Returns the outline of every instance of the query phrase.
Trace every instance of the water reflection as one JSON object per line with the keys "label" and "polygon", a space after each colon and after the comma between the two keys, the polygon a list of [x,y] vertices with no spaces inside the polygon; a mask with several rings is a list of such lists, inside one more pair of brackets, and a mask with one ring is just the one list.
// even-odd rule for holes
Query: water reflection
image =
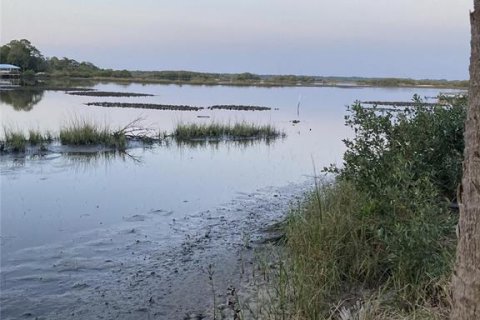
{"label": "water reflection", "polygon": [[162,148],[168,152],[179,152],[200,151],[208,150],[220,153],[233,150],[244,151],[248,149],[260,146],[273,147],[277,142],[286,140],[285,136],[276,138],[260,139],[224,140],[177,140],[173,138],[168,138],[151,144],[147,144],[142,146],[138,145],[132,148],[125,150],[113,150],[85,151],[81,146],[76,151],[74,147],[67,147],[54,145],[53,149],[48,150],[48,147],[40,152],[33,150],[28,151],[24,153],[6,153],[0,156],[0,160],[11,164],[10,170],[16,167],[23,167],[28,161],[43,160],[47,161],[61,157],[66,160],[64,166],[72,168],[76,171],[87,171],[90,169],[104,166],[108,167],[113,161],[127,162],[140,165],[144,162],[143,157],[138,155],[138,150],[143,150],[143,153],[148,150],[155,154],[158,150],[156,147]]}
{"label": "water reflection", "polygon": [[130,162],[136,164],[141,164],[143,161],[141,157],[132,154],[126,151],[102,151],[98,152],[72,152],[64,153],[63,156],[67,161],[66,161],[65,165],[72,168],[75,172],[83,171],[87,171],[93,167],[98,167],[103,166],[107,167],[112,164],[113,161]]}
{"label": "water reflection", "polygon": [[[205,149],[209,148],[212,149],[217,150],[221,147],[233,148],[240,149],[246,149],[258,145],[263,144],[267,146],[272,146],[278,141],[284,141],[285,135],[280,137],[271,138],[253,139],[236,139],[232,140],[214,139],[184,140],[176,139],[174,140],[175,146],[180,148],[199,149]],[[164,146],[171,147],[172,142],[168,140],[164,140]]]}
{"label": "water reflection", "polygon": [[4,103],[12,106],[15,110],[20,111],[28,111],[32,110],[35,105],[39,103],[42,99],[44,94],[44,90],[37,89],[31,88],[20,88],[22,89],[4,90],[0,90],[0,101]]}
{"label": "water reflection", "polygon": [[76,88],[81,87],[90,88],[94,86],[99,83],[100,83],[100,81],[96,81],[89,79],[65,79],[61,78],[63,79],[50,79],[47,81],[39,83],[39,86],[46,88]]}

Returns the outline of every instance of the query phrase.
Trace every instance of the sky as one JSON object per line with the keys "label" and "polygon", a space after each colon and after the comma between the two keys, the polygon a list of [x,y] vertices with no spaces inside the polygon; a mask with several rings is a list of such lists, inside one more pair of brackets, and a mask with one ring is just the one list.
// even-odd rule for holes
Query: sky
{"label": "sky", "polygon": [[28,39],[46,56],[64,56],[81,61],[89,61],[103,68],[138,70],[186,70],[212,72],[249,72],[261,74],[293,74],[335,76],[408,77],[420,79],[467,79],[470,49],[469,11],[473,9],[473,0],[174,0],[168,1],[154,0],[0,0],[0,45],[15,39]]}

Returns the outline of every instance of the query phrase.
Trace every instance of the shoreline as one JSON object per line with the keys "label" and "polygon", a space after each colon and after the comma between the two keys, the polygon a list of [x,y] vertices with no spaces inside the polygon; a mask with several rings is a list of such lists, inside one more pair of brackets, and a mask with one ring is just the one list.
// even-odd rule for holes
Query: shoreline
{"label": "shoreline", "polygon": [[[365,80],[339,81],[333,81],[325,80],[313,82],[278,82],[266,80],[239,81],[235,80],[231,81],[219,80],[207,80],[203,81],[197,80],[188,81],[176,80],[152,79],[140,77],[125,78],[109,77],[90,77],[48,76],[46,77],[39,77],[35,79],[38,81],[53,81],[84,81],[101,82],[155,84],[171,85],[214,86],[251,87],[273,88],[278,87],[299,87],[338,88],[418,88],[447,89],[453,89],[464,90],[468,89],[468,85],[462,85],[462,81],[445,81],[445,83],[435,83],[436,80],[429,81],[425,80],[417,80],[423,83],[413,84],[407,83],[389,84],[382,84],[380,80],[375,80],[367,78]],[[41,87],[37,85],[21,86],[22,87]],[[50,86],[46,86],[46,91]],[[62,88],[55,86],[60,90]]]}

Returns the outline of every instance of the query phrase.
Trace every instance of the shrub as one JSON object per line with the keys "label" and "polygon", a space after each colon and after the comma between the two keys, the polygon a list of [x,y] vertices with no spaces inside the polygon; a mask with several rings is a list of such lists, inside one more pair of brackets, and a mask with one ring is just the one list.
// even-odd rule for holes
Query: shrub
{"label": "shrub", "polygon": [[424,106],[416,95],[413,99],[418,102],[417,106],[400,110],[390,110],[380,109],[375,106],[371,108],[364,108],[358,103],[354,104],[350,109],[351,114],[346,117],[346,124],[354,130],[355,138],[344,140],[347,150],[344,156],[344,166],[341,172],[341,177],[355,182],[358,187],[374,196],[382,197],[382,190],[397,184],[398,178],[394,173],[399,170],[403,172],[410,172],[412,181],[426,179],[431,182],[441,195],[451,199],[455,198],[456,189],[461,177],[461,166],[464,144],[463,140],[464,122],[466,115],[466,98],[457,97],[451,104],[432,106]]}
{"label": "shrub", "polygon": [[[398,314],[414,314],[420,305],[425,310],[449,308],[448,281],[454,257],[456,216],[449,211],[445,198],[452,199],[461,176],[461,166],[463,147],[463,125],[465,117],[466,98],[456,97],[444,105],[429,107],[419,105],[413,108],[386,110],[375,107],[366,110],[358,102],[352,106],[345,122],[354,130],[354,139],[344,140],[347,147],[342,168],[332,167],[326,171],[339,173],[334,184],[317,188],[300,207],[291,214],[286,227],[289,272],[287,285],[291,300],[290,313],[301,318],[317,319],[338,316],[339,301],[365,299],[373,296],[382,303],[380,312],[385,318],[386,310]],[[416,95],[413,100],[421,103]]]}

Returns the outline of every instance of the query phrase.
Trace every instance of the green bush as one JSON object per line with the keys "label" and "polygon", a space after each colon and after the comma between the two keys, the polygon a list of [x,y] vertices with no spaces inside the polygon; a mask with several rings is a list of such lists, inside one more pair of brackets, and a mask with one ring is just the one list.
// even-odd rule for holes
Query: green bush
{"label": "green bush", "polygon": [[453,234],[455,219],[447,210],[449,202],[455,199],[456,190],[461,178],[464,143],[463,136],[467,102],[465,97],[457,97],[446,104],[431,106],[425,106],[417,95],[413,97],[417,105],[411,108],[388,110],[375,107],[367,109],[356,103],[351,109],[351,114],[346,117],[346,124],[355,131],[354,139],[344,141],[348,149],[344,155],[344,165],[340,172],[339,179],[351,182],[361,192],[369,197],[369,213],[375,217],[374,231],[377,244],[384,248],[384,255],[381,260],[383,270],[387,276],[386,280],[394,283],[397,289],[403,288],[403,293],[410,302],[425,292],[432,281],[449,272],[453,247],[448,245]]}
{"label": "green bush", "polygon": [[422,105],[420,99],[415,95],[414,100],[418,102],[417,106],[400,110],[390,110],[380,109],[375,106],[371,108],[365,108],[359,103],[354,104],[350,109],[351,114],[346,117],[346,124],[354,130],[355,135],[353,139],[344,140],[347,150],[344,156],[344,166],[341,172],[341,177],[355,182],[357,186],[371,195],[381,199],[386,188],[398,185],[397,170],[402,173],[407,172],[411,175],[409,179],[415,181],[426,179],[431,182],[441,195],[451,199],[455,199],[456,189],[461,177],[461,166],[464,144],[463,138],[464,122],[466,115],[466,98],[457,97],[452,104],[429,106]]}
{"label": "green bush", "polygon": [[345,140],[347,148],[342,169],[332,167],[326,171],[339,173],[334,184],[317,188],[301,206],[293,212],[288,221],[286,231],[289,272],[287,285],[291,303],[289,312],[299,318],[320,319],[338,316],[339,303],[345,299],[376,299],[382,306],[369,315],[374,318],[410,317],[421,309],[430,317],[434,309],[449,314],[448,281],[454,257],[456,215],[449,212],[448,203],[454,198],[456,187],[460,180],[463,146],[463,133],[466,105],[466,97],[442,98],[443,105],[425,107],[417,96],[418,107],[387,110],[375,107],[366,109],[356,102],[350,109],[345,123],[354,130],[354,138]]}

